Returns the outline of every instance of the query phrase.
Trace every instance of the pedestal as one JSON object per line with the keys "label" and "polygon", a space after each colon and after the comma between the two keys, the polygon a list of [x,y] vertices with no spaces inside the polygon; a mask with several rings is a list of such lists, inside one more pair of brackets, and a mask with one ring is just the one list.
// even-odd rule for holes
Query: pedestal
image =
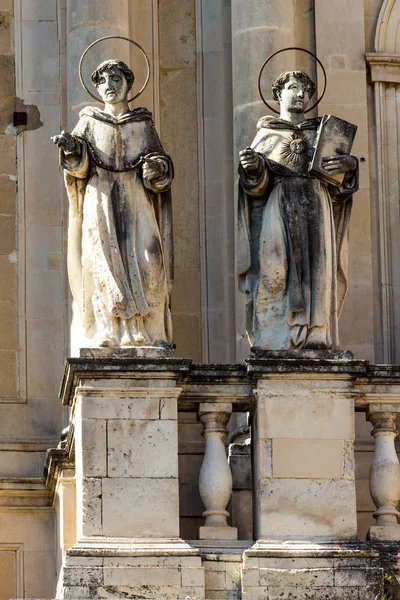
{"label": "pedestal", "polygon": [[127,353],[112,354],[108,350],[102,358],[98,353],[68,361],[62,389],[63,402],[71,405],[71,425],[74,429],[77,502],[77,542],[66,554],[63,572],[63,599],[144,597],[169,600],[194,596],[198,599],[204,598],[204,576],[199,552],[179,538],[178,451],[177,400],[181,391],[176,384],[178,377],[188,369],[189,362],[166,357],[166,349],[160,349],[160,358],[155,357],[153,348],[150,358],[133,358]]}
{"label": "pedestal", "polygon": [[376,555],[360,548],[356,538],[356,502],[354,460],[354,379],[367,368],[363,361],[354,361],[349,353],[288,352],[256,353],[255,358],[248,361],[248,371],[256,381],[255,390],[256,405],[253,420],[253,479],[256,544],[245,553],[243,572],[243,596],[246,600],[262,598],[289,598],[293,600],[307,598],[326,598],[330,600],[358,598],[358,590],[365,589],[364,599],[374,600],[381,584],[382,573],[377,564],[370,562]]}

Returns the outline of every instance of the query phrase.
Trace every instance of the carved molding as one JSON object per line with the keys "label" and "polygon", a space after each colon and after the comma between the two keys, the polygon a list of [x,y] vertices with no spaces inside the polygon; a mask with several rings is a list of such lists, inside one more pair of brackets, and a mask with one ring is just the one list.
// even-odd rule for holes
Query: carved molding
{"label": "carved molding", "polygon": [[379,15],[375,38],[375,48],[376,52],[387,52],[392,53],[399,52],[400,49],[398,45],[398,25],[400,21],[400,4],[398,0],[384,0]]}
{"label": "carved molding", "polygon": [[370,74],[372,82],[400,83],[400,55],[385,53],[366,53],[366,61],[370,68]]}

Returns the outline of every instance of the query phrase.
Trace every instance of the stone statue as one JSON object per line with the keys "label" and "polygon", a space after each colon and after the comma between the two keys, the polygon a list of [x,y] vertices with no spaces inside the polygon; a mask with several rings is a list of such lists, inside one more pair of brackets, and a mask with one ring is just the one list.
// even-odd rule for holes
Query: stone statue
{"label": "stone statue", "polygon": [[339,349],[338,322],[347,288],[347,232],[352,202],[352,195],[358,188],[358,161],[346,152],[323,157],[322,169],[331,177],[339,173],[343,174],[340,185],[330,184],[308,170],[313,153],[313,146],[321,118],[305,119],[304,112],[316,86],[305,72],[292,71],[281,74],[273,86],[273,95],[280,105],[280,118],[265,116],[258,122],[258,132],[251,146],[240,152],[239,182],[238,253],[237,259],[240,290],[246,294],[246,329],[250,342],[254,347],[271,350],[292,349]]}
{"label": "stone statue", "polygon": [[170,190],[173,174],[173,166],[170,158],[165,153],[154,126],[151,113],[146,108],[129,109],[127,95],[133,84],[134,75],[126,64],[118,60],[109,60],[100,64],[91,77],[93,82],[105,104],[104,109],[87,107],[81,111],[79,122],[71,134],[64,131],[52,138],[60,151],[60,163],[63,169],[70,204],[68,246],[68,271],[72,294],[78,305],[86,338],[85,343],[92,347],[116,346],[161,345],[172,342],[171,320],[169,302],[173,272],[172,224]]}

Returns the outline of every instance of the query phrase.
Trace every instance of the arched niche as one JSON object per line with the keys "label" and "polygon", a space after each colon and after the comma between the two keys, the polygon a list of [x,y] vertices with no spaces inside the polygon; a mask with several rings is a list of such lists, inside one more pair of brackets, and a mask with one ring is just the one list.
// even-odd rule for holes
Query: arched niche
{"label": "arched niche", "polygon": [[399,192],[400,138],[400,0],[385,0],[382,5],[378,20],[375,38],[375,52],[366,54],[366,59],[370,69],[371,81],[374,87],[376,130],[376,209],[380,298],[379,307],[380,314],[381,350],[378,355],[380,362],[391,363],[400,362],[400,211]]}

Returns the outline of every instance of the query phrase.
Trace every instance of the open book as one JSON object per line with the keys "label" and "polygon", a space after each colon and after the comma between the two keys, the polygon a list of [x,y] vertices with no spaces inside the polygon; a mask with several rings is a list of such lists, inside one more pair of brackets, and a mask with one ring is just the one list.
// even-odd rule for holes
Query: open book
{"label": "open book", "polygon": [[345,173],[340,173],[332,175],[325,170],[322,165],[322,158],[343,154],[343,153],[350,154],[357,129],[357,126],[332,115],[323,115],[314,143],[314,153],[309,166],[308,170],[311,174],[328,183],[338,186],[342,184]]}

